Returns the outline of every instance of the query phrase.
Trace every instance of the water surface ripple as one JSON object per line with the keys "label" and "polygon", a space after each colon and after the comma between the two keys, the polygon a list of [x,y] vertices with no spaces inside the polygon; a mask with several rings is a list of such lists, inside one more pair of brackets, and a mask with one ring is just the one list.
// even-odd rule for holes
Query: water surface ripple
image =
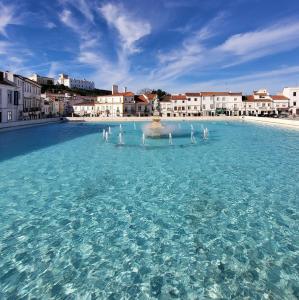
{"label": "water surface ripple", "polygon": [[[109,125],[91,124],[66,124],[48,125],[0,134],[0,299],[299,299],[299,219],[298,200],[299,132],[240,123],[210,122],[193,122],[197,144],[191,145],[189,134],[173,137],[173,145],[168,145],[167,139],[146,141],[146,146],[141,145],[141,124],[123,124],[125,146],[117,146],[118,127],[114,126],[108,144],[103,141],[101,131]],[[209,127],[210,136],[206,142],[200,138],[201,125]],[[183,122],[180,127],[189,133],[191,123]]]}

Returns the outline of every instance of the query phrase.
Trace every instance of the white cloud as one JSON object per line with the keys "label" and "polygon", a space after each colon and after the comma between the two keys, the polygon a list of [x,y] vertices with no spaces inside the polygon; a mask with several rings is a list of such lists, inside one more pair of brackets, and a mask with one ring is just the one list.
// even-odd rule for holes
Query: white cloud
{"label": "white cloud", "polygon": [[7,53],[10,47],[10,43],[5,41],[0,41],[0,55],[8,54]]}
{"label": "white cloud", "polygon": [[168,87],[173,91],[183,93],[189,91],[189,92],[202,91],[227,91],[229,90],[237,92],[241,91],[245,94],[248,93],[252,93],[252,91],[257,89],[266,87],[271,93],[276,93],[282,90],[282,88],[291,84],[296,84],[296,81],[298,81],[299,65],[290,67],[286,66],[282,68],[274,69],[269,71],[255,72],[245,75],[235,77],[231,77],[206,81],[199,81],[194,83],[186,84],[181,84],[178,89],[176,84],[172,84],[170,80]]}
{"label": "white cloud", "polygon": [[65,5],[67,4],[71,6],[80,12],[86,19],[92,23],[94,22],[93,6],[92,6],[88,0],[60,0],[61,4]]}
{"label": "white cloud", "polygon": [[299,21],[294,22],[288,22],[275,24],[267,28],[262,29],[250,32],[239,34],[234,35],[227,39],[218,49],[218,50],[231,53],[239,56],[243,56],[248,55],[251,57],[255,58],[267,55],[268,54],[272,54],[294,48],[299,46]]}
{"label": "white cloud", "polygon": [[274,24],[266,28],[240,34],[233,35],[220,45],[212,47],[207,47],[204,42],[205,39],[211,37],[214,31],[208,26],[198,31],[197,34],[192,33],[192,35],[184,40],[181,46],[171,52],[159,54],[158,57],[163,66],[160,70],[156,70],[155,74],[159,75],[161,79],[167,79],[176,78],[193,71],[197,69],[203,70],[221,68],[238,64],[266,56],[294,49],[299,47],[299,20],[279,23]]}
{"label": "white cloud", "polygon": [[16,9],[14,6],[10,5],[5,5],[1,3],[0,4],[0,34],[6,36],[6,29],[8,25],[19,24],[20,22],[20,20],[16,13]]}
{"label": "white cloud", "polygon": [[120,6],[109,3],[104,5],[99,9],[101,13],[106,20],[109,25],[115,28],[118,32],[124,49],[131,53],[141,51],[136,46],[136,42],[145,36],[151,33],[151,27],[150,23],[140,19],[138,19],[132,15],[131,15]]}
{"label": "white cloud", "polygon": [[61,69],[61,66],[59,62],[51,62],[49,70],[47,76],[49,77],[56,78],[60,69]]}
{"label": "white cloud", "polygon": [[27,49],[22,47],[21,45],[16,42],[4,41],[0,41],[0,69],[11,70],[18,70],[23,67],[28,58],[31,57],[32,53]]}
{"label": "white cloud", "polygon": [[46,28],[51,29],[53,29],[57,27],[56,24],[50,21],[45,24]]}
{"label": "white cloud", "polygon": [[79,33],[82,32],[80,24],[74,19],[71,11],[67,9],[64,9],[59,15],[59,17],[62,23],[64,23],[66,26]]}

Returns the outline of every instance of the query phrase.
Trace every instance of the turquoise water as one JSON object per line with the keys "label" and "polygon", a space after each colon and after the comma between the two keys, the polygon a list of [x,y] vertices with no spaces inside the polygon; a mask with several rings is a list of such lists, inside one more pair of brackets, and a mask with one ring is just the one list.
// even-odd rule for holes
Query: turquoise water
{"label": "turquoise water", "polygon": [[[173,146],[168,145],[168,139],[147,140],[145,146],[141,145],[141,124],[123,124],[125,146],[117,146],[118,126],[112,125],[112,135],[108,143],[104,143],[100,131],[108,126],[101,124],[57,124],[0,133],[0,299],[299,299],[299,293],[299,182],[299,132],[242,123],[207,122],[193,123],[197,144],[190,144],[190,123],[181,122],[181,134],[173,137]],[[205,141],[199,137],[202,126],[209,128],[209,139]]]}

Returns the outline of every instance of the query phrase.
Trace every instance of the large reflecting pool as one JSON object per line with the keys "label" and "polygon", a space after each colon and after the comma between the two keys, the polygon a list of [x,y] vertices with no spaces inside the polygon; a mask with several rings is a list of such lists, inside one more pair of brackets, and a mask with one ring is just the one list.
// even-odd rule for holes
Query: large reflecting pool
{"label": "large reflecting pool", "polygon": [[[299,132],[235,122],[183,122],[170,124],[179,130],[173,136],[173,145],[169,145],[168,139],[146,139],[142,145],[142,123],[122,123],[124,145],[119,145],[119,124],[104,124],[70,123],[50,125],[0,133],[0,299],[233,299],[299,299]],[[106,143],[103,139],[102,133],[110,125],[111,133]],[[203,126],[209,129],[208,139],[202,140],[201,133]],[[195,144],[190,142],[190,126],[194,128]]]}

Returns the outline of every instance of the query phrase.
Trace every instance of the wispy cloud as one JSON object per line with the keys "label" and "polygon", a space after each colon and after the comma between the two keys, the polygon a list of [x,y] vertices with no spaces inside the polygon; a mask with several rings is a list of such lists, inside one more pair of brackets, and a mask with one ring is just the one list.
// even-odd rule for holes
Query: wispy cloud
{"label": "wispy cloud", "polygon": [[263,29],[259,29],[255,31],[238,34],[232,36],[216,49],[218,51],[236,56],[240,59],[235,63],[247,61],[261,57],[287,51],[299,47],[299,20],[293,21],[287,21],[274,24],[269,27]]}
{"label": "wispy cloud", "polygon": [[57,27],[56,24],[50,21],[48,22],[46,22],[45,27],[49,29],[53,29]]}
{"label": "wispy cloud", "polygon": [[94,21],[94,12],[93,14],[94,3],[91,3],[87,0],[60,0],[61,4],[65,5],[69,5],[76,9],[78,11],[89,21],[93,23]]}
{"label": "wispy cloud", "polygon": [[253,72],[247,75],[235,76],[237,77],[222,78],[206,81],[200,81],[193,83],[185,84],[181,85],[179,89],[177,89],[175,84],[173,85],[174,91],[180,92],[193,91],[202,91],[206,90],[223,91],[233,90],[234,91],[242,91],[245,93],[250,93],[254,90],[261,88],[267,88],[270,92],[275,93],[281,91],[283,87],[288,86],[291,84],[295,85],[298,81],[299,65],[293,66],[287,66],[279,68],[266,71],[257,72]]}
{"label": "wispy cloud", "polygon": [[62,23],[69,28],[77,35],[78,41],[78,48],[73,50],[76,55],[74,63],[76,63],[78,67],[87,67],[91,70],[89,75],[91,76],[98,85],[107,87],[111,86],[111,82],[120,82],[125,78],[129,78],[128,63],[122,52],[118,52],[118,60],[112,60],[100,51],[102,46],[100,40],[101,32],[95,25],[88,20],[82,21],[78,16],[74,14],[70,8],[64,6],[63,11],[58,15]]}
{"label": "wispy cloud", "polygon": [[186,38],[181,45],[171,52],[159,54],[158,58],[163,65],[162,71],[159,71],[159,76],[163,79],[173,79],[181,76],[198,68],[202,70],[209,68],[221,68],[234,65],[239,64],[262,57],[294,49],[299,47],[299,20],[287,21],[273,24],[265,28],[230,36],[226,41],[219,45],[209,47],[205,45],[204,40],[208,39],[214,34],[217,22],[217,17],[214,24],[202,28],[196,33],[192,33],[191,36]]}
{"label": "wispy cloud", "polygon": [[147,22],[131,15],[131,17],[129,12],[125,10],[122,6],[109,3],[104,5],[99,9],[101,13],[106,20],[109,25],[113,27],[118,31],[120,38],[125,50],[126,50],[130,53],[138,52],[141,50],[135,45],[139,40],[145,36],[151,33],[151,25]]}
{"label": "wispy cloud", "polygon": [[17,13],[17,10],[15,6],[11,5],[7,5],[0,3],[0,34],[7,36],[6,31],[7,26],[15,24],[20,24],[20,19]]}
{"label": "wispy cloud", "polygon": [[82,28],[79,23],[75,20],[71,11],[72,10],[67,9],[63,9],[63,10],[59,15],[59,17],[62,23],[63,23],[68,27],[72,29],[74,31],[78,33],[83,32],[82,29]]}

